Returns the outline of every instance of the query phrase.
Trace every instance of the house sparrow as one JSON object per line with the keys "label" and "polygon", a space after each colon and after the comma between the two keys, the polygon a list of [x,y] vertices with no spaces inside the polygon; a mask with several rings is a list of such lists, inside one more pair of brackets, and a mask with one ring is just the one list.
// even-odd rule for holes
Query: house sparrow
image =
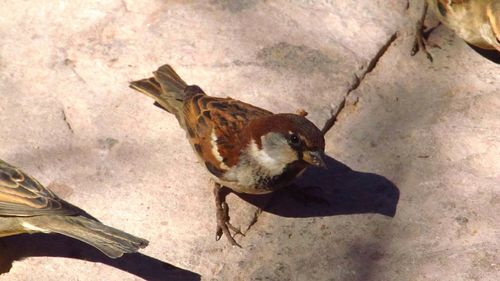
{"label": "house sparrow", "polygon": [[414,45],[412,51],[412,55],[417,53],[421,48],[432,62],[432,57],[425,48],[425,41],[422,35],[425,16],[428,8],[430,8],[441,22],[451,29],[460,37],[469,43],[483,49],[495,49],[500,52],[500,0],[426,0],[421,18],[417,24],[417,30]]}
{"label": "house sparrow", "polygon": [[188,139],[200,161],[208,170],[214,182],[217,222],[216,239],[218,241],[224,233],[232,245],[238,246],[229,229],[241,234],[239,230],[230,224],[227,204],[221,191],[221,187],[227,187],[236,192],[254,194],[266,194],[286,186],[309,165],[324,167],[323,157],[325,144],[323,134],[315,125],[304,117],[307,113],[301,111],[297,114],[275,114],[271,112],[231,98],[219,98],[206,95],[201,88],[195,85],[188,86],[169,65],[163,65],[154,73],[154,77],[132,82],[130,87],[153,98],[156,105],[175,115],[181,127],[186,131]]}
{"label": "house sparrow", "polygon": [[98,249],[111,258],[121,257],[125,253],[133,253],[148,245],[148,241],[134,236],[114,228],[104,225],[81,209],[61,199],[51,191],[36,180],[17,168],[5,162],[0,159],[0,237],[15,235],[25,233],[58,233],[84,242]]}

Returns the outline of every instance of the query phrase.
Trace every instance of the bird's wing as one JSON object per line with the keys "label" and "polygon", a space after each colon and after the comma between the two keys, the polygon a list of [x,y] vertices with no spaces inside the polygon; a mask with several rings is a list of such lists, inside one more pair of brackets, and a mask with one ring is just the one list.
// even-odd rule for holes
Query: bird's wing
{"label": "bird's wing", "polygon": [[[248,122],[253,119],[273,114],[271,112],[231,98],[220,98],[208,96],[198,87],[194,86],[198,93],[190,93],[184,103],[184,111],[186,130],[191,143],[199,156],[204,161],[207,168],[213,175],[220,177],[231,167],[238,163],[241,147],[241,135]],[[186,92],[190,91],[189,86]]]}
{"label": "bird's wing", "polygon": [[0,161],[0,216],[34,216],[51,214],[68,215],[81,214],[83,211],[59,198],[48,189],[43,186],[37,181],[17,168],[1,160]]}

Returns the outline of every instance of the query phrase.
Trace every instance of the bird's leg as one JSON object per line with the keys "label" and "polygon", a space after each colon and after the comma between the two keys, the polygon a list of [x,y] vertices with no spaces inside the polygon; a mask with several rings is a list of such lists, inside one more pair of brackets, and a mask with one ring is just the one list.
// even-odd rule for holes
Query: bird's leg
{"label": "bird's leg", "polygon": [[235,235],[240,234],[238,235],[246,236],[241,232],[241,228],[239,226],[238,228],[234,226],[230,223],[229,210],[229,208],[227,202],[224,200],[223,199],[222,206],[224,213],[224,217],[227,218],[226,225],[227,225],[229,229],[233,231]]}
{"label": "bird's leg", "polygon": [[424,0],[424,5],[421,17],[417,22],[416,25],[415,37],[411,54],[413,56],[421,50],[425,53],[427,58],[428,58],[432,63],[433,59],[431,55],[427,50],[426,45],[426,41],[424,37],[424,23],[428,8],[428,3]]}
{"label": "bird's leg", "polygon": [[221,238],[223,234],[224,234],[232,245],[235,246],[241,247],[235,240],[231,234],[230,229],[234,231],[236,235],[237,234],[242,234],[239,229],[230,224],[229,209],[227,202],[225,201],[227,193],[223,191],[223,187],[219,184],[214,182],[214,192],[216,207],[216,217],[217,221],[216,238],[217,242]]}

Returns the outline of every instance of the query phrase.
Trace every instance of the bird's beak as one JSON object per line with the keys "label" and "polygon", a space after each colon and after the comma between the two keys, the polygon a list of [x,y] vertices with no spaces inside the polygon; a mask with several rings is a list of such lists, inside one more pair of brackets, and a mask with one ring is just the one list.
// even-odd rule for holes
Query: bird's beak
{"label": "bird's beak", "polygon": [[325,154],[321,151],[304,151],[303,154],[303,160],[308,163],[312,165],[326,169],[327,167],[323,159],[324,155]]}

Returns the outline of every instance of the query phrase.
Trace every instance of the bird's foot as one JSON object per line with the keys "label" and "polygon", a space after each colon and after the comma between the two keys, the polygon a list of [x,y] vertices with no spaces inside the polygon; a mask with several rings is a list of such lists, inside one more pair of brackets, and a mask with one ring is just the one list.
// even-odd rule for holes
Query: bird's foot
{"label": "bird's foot", "polygon": [[230,223],[229,211],[229,207],[227,203],[227,202],[224,201],[222,202],[223,216],[225,220],[225,223],[229,229],[233,231],[234,233],[234,235],[239,235],[246,236],[241,232],[241,228],[239,226],[238,228],[234,226]]}
{"label": "bird's foot", "polygon": [[[234,238],[235,235],[244,235],[241,231],[241,229],[234,226],[230,223],[229,208],[227,203],[225,200],[227,193],[222,190],[224,188],[220,185],[214,182],[214,192],[216,204],[216,216],[217,220],[216,237],[217,242],[224,234],[233,246],[237,246],[241,248],[241,245],[238,244]],[[234,232],[234,236],[231,233],[232,230]]]}
{"label": "bird's foot", "polygon": [[420,19],[417,21],[416,26],[415,36],[413,46],[411,52],[411,56],[415,55],[420,51],[424,52],[427,58],[428,59],[432,62],[433,61],[433,57],[432,56],[428,51],[426,46],[427,44],[424,33],[424,22],[428,8],[428,5],[425,1],[423,11]]}

